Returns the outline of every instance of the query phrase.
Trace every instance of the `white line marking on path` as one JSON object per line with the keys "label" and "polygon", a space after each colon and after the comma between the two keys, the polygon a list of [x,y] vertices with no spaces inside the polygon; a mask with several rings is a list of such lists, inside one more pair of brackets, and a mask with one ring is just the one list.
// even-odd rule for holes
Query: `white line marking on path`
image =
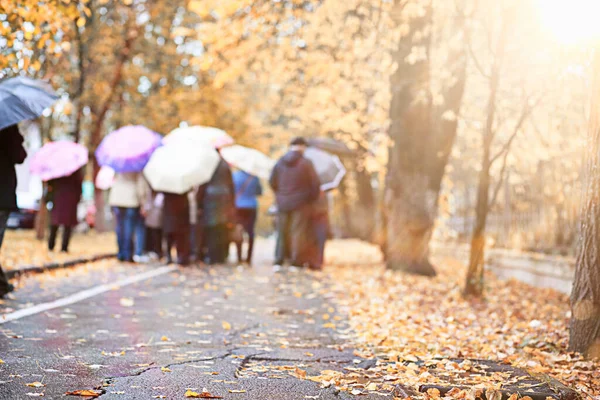
{"label": "white line marking on path", "polygon": [[168,273],[177,269],[175,266],[165,266],[160,268],[126,278],[111,284],[105,284],[93,287],[76,293],[71,295],[51,302],[38,304],[34,306],[16,311],[12,313],[6,314],[0,317],[0,324],[13,321],[49,310],[73,304],[94,296],[110,291],[116,288],[120,288],[126,286],[154,277]]}

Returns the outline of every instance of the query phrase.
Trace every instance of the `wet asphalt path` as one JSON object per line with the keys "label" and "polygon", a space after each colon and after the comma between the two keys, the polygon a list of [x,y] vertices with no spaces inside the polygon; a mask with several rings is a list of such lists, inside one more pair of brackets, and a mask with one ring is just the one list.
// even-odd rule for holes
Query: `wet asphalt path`
{"label": "wet asphalt path", "polygon": [[267,255],[271,252],[262,245],[257,252],[262,257],[253,268],[232,266],[176,268],[157,276],[120,287],[112,287],[115,283],[163,267],[158,265],[136,266],[107,261],[56,273],[25,277],[15,298],[0,302],[0,316],[76,294],[103,285],[110,285],[109,290],[70,304],[0,324],[0,399],[63,398],[66,392],[87,389],[101,389],[101,399],[184,399],[187,390],[201,392],[205,389],[212,394],[227,399],[334,399],[354,397],[336,389],[294,376],[299,374],[316,375],[323,370],[340,370],[355,365],[357,358],[347,344],[347,328],[343,316],[338,314],[322,273],[296,272],[273,272]]}

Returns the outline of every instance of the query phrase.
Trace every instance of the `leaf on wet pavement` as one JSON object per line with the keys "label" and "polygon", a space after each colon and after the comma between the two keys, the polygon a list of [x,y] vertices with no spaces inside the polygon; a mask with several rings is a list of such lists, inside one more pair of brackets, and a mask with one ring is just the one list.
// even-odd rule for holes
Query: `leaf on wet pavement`
{"label": "leaf on wet pavement", "polygon": [[170,341],[170,339],[166,336],[162,336],[161,339],[161,341]]}
{"label": "leaf on wet pavement", "polygon": [[133,298],[121,298],[120,301],[120,305],[124,307],[132,307],[135,303]]}
{"label": "leaf on wet pavement", "polygon": [[223,329],[226,330],[231,330],[232,327],[230,323],[226,321],[223,321],[222,324]]}
{"label": "leaf on wet pavement", "polygon": [[205,389],[201,392],[199,393],[189,389],[185,392],[184,396],[188,398],[196,398],[217,399],[222,399],[222,397],[215,395],[212,394]]}
{"label": "leaf on wet pavement", "polygon": [[231,393],[235,393],[233,394],[238,393],[236,394],[246,393],[246,390],[241,390],[229,389],[228,392]]}
{"label": "leaf on wet pavement", "polygon": [[43,397],[44,395],[43,391],[42,393],[37,393],[30,392],[26,393],[27,396],[34,397]]}
{"label": "leaf on wet pavement", "polygon": [[37,388],[46,386],[41,382],[35,381],[37,382],[27,383],[26,382],[26,386],[30,387],[34,387]]}
{"label": "leaf on wet pavement", "polygon": [[172,370],[171,370],[167,367],[161,367],[161,371],[167,373],[172,372]]}
{"label": "leaf on wet pavement", "polygon": [[70,396],[91,397],[95,398],[101,396],[102,392],[98,390],[86,389],[82,389],[84,390],[78,390],[67,392],[66,391],[65,395]]}

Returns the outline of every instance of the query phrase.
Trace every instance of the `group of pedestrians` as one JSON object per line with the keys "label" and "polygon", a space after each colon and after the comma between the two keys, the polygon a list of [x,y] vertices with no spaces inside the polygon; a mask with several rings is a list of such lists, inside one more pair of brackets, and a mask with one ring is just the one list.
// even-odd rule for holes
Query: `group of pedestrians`
{"label": "group of pedestrians", "polygon": [[[259,179],[241,170],[233,172],[227,162],[221,157],[218,165],[209,182],[183,194],[153,192],[141,173],[117,173],[108,199],[115,217],[119,261],[143,262],[165,258],[167,263],[176,262],[182,266],[196,260],[209,264],[222,264],[228,259],[230,244],[235,243],[238,262],[251,264],[255,238],[255,229],[258,213],[258,198],[263,192]],[[286,263],[295,266],[319,269],[323,266],[325,245],[329,232],[327,195],[320,188],[320,181],[312,162],[303,156],[308,144],[304,138],[296,138],[291,143],[289,151],[278,161],[273,169],[269,182],[276,196],[277,209],[275,265],[280,266]],[[248,239],[247,254],[243,255],[243,243],[245,235]],[[178,258],[171,256],[174,248]]]}
{"label": "group of pedestrians", "polygon": [[[189,193],[179,194],[153,191],[141,173],[117,173],[109,194],[109,203],[113,211],[119,251],[118,258],[122,261],[144,262],[165,258],[167,263],[176,262],[181,265],[186,265],[195,260],[202,261],[208,264],[222,264],[228,259],[230,242],[236,242],[238,261],[251,263],[258,203],[257,197],[263,193],[258,179],[241,171],[232,172],[231,168],[224,159],[220,158],[219,163],[209,182],[194,188]],[[249,240],[247,257],[242,258],[242,247],[243,233],[247,233]],[[176,259],[172,256],[176,249]],[[239,229],[238,235],[233,234]]]}
{"label": "group of pedestrians", "polygon": [[[143,262],[164,258],[167,263],[186,265],[195,260],[211,264],[226,263],[231,242],[235,242],[238,262],[252,263],[258,207],[258,198],[263,192],[259,178],[241,170],[233,172],[227,162],[221,157],[210,181],[183,194],[165,193],[153,191],[141,172],[116,174],[109,195],[109,202],[114,216],[118,250],[118,259],[122,261]],[[277,207],[275,265],[279,266],[285,263],[317,269],[322,268],[325,243],[329,233],[327,195],[321,191],[319,178],[311,161],[303,156],[308,144],[304,138],[297,138],[292,141],[288,152],[280,158],[273,169],[269,182],[276,196]],[[59,230],[62,226],[61,251],[67,252],[72,232],[77,223],[77,209],[82,191],[83,171],[79,170],[71,175],[48,181],[46,201],[52,203],[48,249],[54,250]],[[0,248],[10,213],[17,209],[15,165],[23,162],[27,156],[17,124],[0,130]],[[0,296],[14,290],[0,269]],[[243,241],[247,237],[247,254],[243,254]],[[173,248],[177,256],[173,258]]]}

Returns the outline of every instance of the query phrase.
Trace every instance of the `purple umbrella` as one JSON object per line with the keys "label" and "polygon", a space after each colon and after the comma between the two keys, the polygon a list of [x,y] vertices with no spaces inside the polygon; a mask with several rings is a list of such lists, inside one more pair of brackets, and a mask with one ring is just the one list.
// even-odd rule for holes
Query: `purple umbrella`
{"label": "purple umbrella", "polygon": [[67,141],[58,141],[52,142],[46,144],[33,155],[30,165],[30,172],[41,177],[43,181],[69,176],[88,163],[88,152],[86,148],[79,144]]}
{"label": "purple umbrella", "polygon": [[162,137],[158,134],[140,125],[135,126],[125,126],[111,133],[104,138],[97,149],[95,155],[100,166],[107,166],[120,173],[127,172],[141,172],[149,161],[150,157],[156,148],[160,146]]}

